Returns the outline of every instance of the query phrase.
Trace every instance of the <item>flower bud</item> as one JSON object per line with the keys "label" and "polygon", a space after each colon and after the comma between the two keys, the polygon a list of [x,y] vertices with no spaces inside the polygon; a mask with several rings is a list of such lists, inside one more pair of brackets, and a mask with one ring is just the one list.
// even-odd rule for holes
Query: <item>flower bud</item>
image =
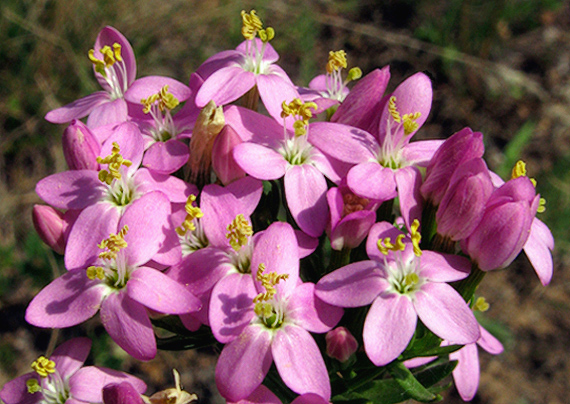
{"label": "flower bud", "polygon": [[34,205],[32,212],[33,223],[36,230],[42,241],[59,254],[63,254],[65,247],[65,231],[67,227],[67,224],[64,219],[64,213],[61,212],[47,205]]}
{"label": "flower bud", "polygon": [[242,140],[234,129],[230,126],[226,125],[215,139],[212,151],[212,168],[224,186],[238,179],[245,177],[246,173],[236,162],[232,153],[233,148],[238,144],[242,143]]}
{"label": "flower bud", "polygon": [[101,147],[96,138],[86,125],[77,120],[73,120],[69,126],[65,130],[62,139],[64,156],[70,170],[79,170],[83,169],[96,170],[100,169],[96,159],[100,152]]}
{"label": "flower bud", "polygon": [[222,107],[217,107],[213,101],[210,101],[201,111],[196,120],[190,143],[190,157],[189,161],[190,171],[190,182],[197,185],[200,188],[209,183],[212,160],[212,151],[215,139],[225,125],[225,119]]}
{"label": "flower bud", "polygon": [[462,241],[462,248],[478,265],[481,270],[485,271],[503,268],[509,265],[521,251],[530,234],[530,228],[538,207],[540,195],[536,195],[534,186],[528,177],[523,176],[508,181],[502,186],[494,191],[488,201],[481,221],[470,236]]}
{"label": "flower bud", "polygon": [[452,175],[460,164],[469,160],[482,157],[484,149],[482,134],[478,132],[474,132],[469,128],[464,128],[447,139],[437,150],[427,167],[425,180],[420,189],[424,199],[429,200],[436,206],[440,203],[447,188]]}
{"label": "flower bud", "polygon": [[487,166],[482,158],[476,158],[460,165],[453,175],[437,211],[436,216],[438,233],[455,241],[461,240],[469,236],[479,223],[483,215],[487,201],[493,191],[493,187]]}
{"label": "flower bud", "polygon": [[113,383],[109,384],[102,389],[103,404],[144,404],[142,397],[136,390],[129,382],[123,382],[121,383]]}
{"label": "flower bud", "polygon": [[326,341],[326,351],[327,355],[340,361],[341,362],[347,361],[351,355],[355,353],[358,347],[358,343],[349,330],[344,327],[338,327],[328,332],[325,337]]}

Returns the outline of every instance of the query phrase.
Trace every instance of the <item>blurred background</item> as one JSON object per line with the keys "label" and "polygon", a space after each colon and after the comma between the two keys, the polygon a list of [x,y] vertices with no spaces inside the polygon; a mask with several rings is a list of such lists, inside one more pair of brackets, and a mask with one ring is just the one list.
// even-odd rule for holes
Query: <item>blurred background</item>
{"label": "blurred background", "polygon": [[[506,352],[496,357],[481,352],[482,377],[474,403],[567,403],[570,386],[570,275],[568,271],[570,254],[570,4],[559,0],[422,0],[346,1],[324,0],[286,1],[194,1],[190,0],[92,1],[3,0],[0,8],[0,385],[28,370],[31,362],[46,350],[52,332],[27,326],[22,317],[31,298],[64,269],[61,258],[44,246],[32,228],[31,207],[40,201],[33,190],[38,179],[66,169],[60,142],[64,126],[50,124],[43,119],[46,112],[99,89],[87,56],[101,27],[112,24],[130,40],[137,58],[138,76],[166,75],[185,82],[204,59],[221,50],[233,49],[242,41],[240,11],[255,8],[265,25],[275,28],[276,36],[272,43],[280,55],[279,63],[298,85],[307,85],[312,77],[323,72],[329,50],[345,49],[351,66],[358,66],[365,72],[390,64],[392,77],[389,90],[418,70],[433,78],[434,100],[430,116],[416,138],[445,138],[466,126],[485,134],[487,164],[505,178],[518,158],[526,161],[529,176],[536,178],[538,191],[547,200],[546,211],[538,216],[550,226],[556,240],[554,277],[550,286],[542,287],[526,257],[519,257],[510,269],[488,274],[479,291],[492,306],[481,321],[504,342]],[[82,326],[60,331],[58,342],[76,335],[87,335],[95,340],[89,362],[137,373],[149,384],[149,393],[172,384],[171,367],[177,367],[187,390],[197,393],[201,403],[223,403],[213,385],[214,352],[206,350],[181,354],[164,352],[148,364],[133,361],[110,341],[95,318]],[[444,403],[462,402],[453,388],[445,394]]]}

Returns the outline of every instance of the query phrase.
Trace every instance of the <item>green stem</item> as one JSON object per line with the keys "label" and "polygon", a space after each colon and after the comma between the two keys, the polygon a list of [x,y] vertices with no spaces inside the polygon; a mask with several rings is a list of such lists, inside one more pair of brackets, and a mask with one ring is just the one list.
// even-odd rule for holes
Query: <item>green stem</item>
{"label": "green stem", "polygon": [[393,208],[394,200],[392,199],[393,200],[386,201],[381,204],[376,213],[377,213],[377,222],[386,221],[392,223],[393,221]]}
{"label": "green stem", "polygon": [[454,284],[454,288],[459,292],[466,302],[469,302],[472,298],[478,286],[484,277],[486,273],[478,268],[477,264],[473,263],[472,270],[468,277]]}
{"label": "green stem", "polygon": [[431,250],[433,238],[434,238],[437,232],[437,228],[436,215],[437,208],[427,201],[422,213],[421,232],[422,236],[420,248],[427,250]]}

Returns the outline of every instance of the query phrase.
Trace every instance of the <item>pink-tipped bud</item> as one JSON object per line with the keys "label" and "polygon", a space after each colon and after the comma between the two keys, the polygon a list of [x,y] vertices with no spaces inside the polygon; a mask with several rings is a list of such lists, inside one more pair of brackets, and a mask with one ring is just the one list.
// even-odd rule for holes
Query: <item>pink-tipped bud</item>
{"label": "pink-tipped bud", "polygon": [[340,362],[344,362],[348,360],[350,356],[354,354],[358,348],[358,343],[349,330],[342,326],[334,329],[328,332],[325,337],[326,341],[326,351],[327,355],[340,361]]}
{"label": "pink-tipped bud", "polygon": [[102,389],[103,404],[144,404],[142,397],[136,390],[129,382],[123,382],[121,383],[115,383],[109,384]]}
{"label": "pink-tipped bud", "polygon": [[56,252],[59,254],[63,254],[65,247],[65,233],[67,226],[63,213],[47,205],[34,205],[32,213],[33,224],[38,234],[43,241]]}
{"label": "pink-tipped bud", "polygon": [[99,170],[99,164],[96,159],[100,152],[101,147],[96,138],[86,125],[77,120],[73,120],[69,126],[65,129],[62,140],[64,156],[70,170],[80,170],[84,169],[95,170]]}
{"label": "pink-tipped bud", "polygon": [[233,156],[232,149],[238,144],[243,142],[235,130],[231,126],[226,125],[215,139],[212,151],[212,168],[224,186],[236,180],[245,177],[246,175],[245,171],[238,165]]}
{"label": "pink-tipped bud", "polygon": [[425,180],[420,189],[423,197],[427,200],[430,200],[435,206],[439,205],[448,186],[451,178],[453,174],[459,165],[469,160],[482,157],[484,150],[484,146],[481,133],[475,132],[468,128],[464,128],[447,139],[437,150],[427,167]]}
{"label": "pink-tipped bud", "polygon": [[436,217],[438,229],[438,233],[455,241],[468,237],[478,225],[485,211],[486,204],[493,190],[493,185],[486,165],[482,158],[477,158],[468,161],[459,166],[453,175],[437,211]]}

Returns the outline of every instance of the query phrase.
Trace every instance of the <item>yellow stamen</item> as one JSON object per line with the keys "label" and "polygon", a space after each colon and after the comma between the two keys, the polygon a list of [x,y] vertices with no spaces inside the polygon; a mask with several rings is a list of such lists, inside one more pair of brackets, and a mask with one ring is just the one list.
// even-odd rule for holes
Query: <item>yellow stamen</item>
{"label": "yellow stamen", "polygon": [[50,360],[43,356],[41,356],[31,364],[31,367],[39,376],[44,378],[51,374],[55,373],[55,361]]}
{"label": "yellow stamen", "polygon": [[88,57],[91,62],[95,65],[95,70],[104,76],[106,76],[105,68],[112,66],[115,62],[122,62],[123,60],[121,56],[121,45],[118,43],[114,43],[111,48],[110,46],[106,45],[100,49],[100,52],[103,56],[103,60],[98,59],[95,57],[95,53],[94,49],[88,50]]}
{"label": "yellow stamen", "polygon": [[326,70],[328,74],[332,74],[333,71],[338,71],[343,68],[346,69],[347,65],[346,53],[343,49],[338,51],[330,51],[329,54],[328,62],[326,66]]}
{"label": "yellow stamen", "polygon": [[38,382],[35,378],[31,378],[26,381],[27,391],[28,393],[33,394],[37,392],[41,391],[41,387]]}
{"label": "yellow stamen", "polygon": [[539,201],[539,205],[537,209],[537,213],[542,213],[546,210],[545,203],[546,205],[546,200],[544,198],[540,198]]}
{"label": "yellow stamen", "polygon": [[[116,234],[110,234],[108,238],[103,240],[98,246],[101,249],[106,249],[108,250],[99,254],[99,258],[109,260],[116,259],[117,254],[120,250],[126,248],[128,245],[124,238],[129,229],[128,225],[124,225],[122,229]],[[97,270],[95,268],[95,274],[98,278]],[[90,272],[93,273],[93,271]]]}
{"label": "yellow stamen", "polygon": [[[518,160],[512,170],[511,175],[511,179],[515,179],[523,176],[527,176],[526,164],[523,160]],[[546,209],[545,205],[547,201],[543,198],[539,198],[539,206],[536,213],[543,213]],[[536,180],[533,178],[528,178],[536,189],[537,184]]]}
{"label": "yellow stamen", "polygon": [[404,234],[398,235],[394,244],[392,244],[390,236],[382,240],[380,238],[377,242],[377,246],[379,250],[382,254],[387,255],[389,251],[402,251],[405,249],[405,245],[403,242]]}
{"label": "yellow stamen", "polygon": [[120,148],[117,142],[112,143],[113,146],[111,155],[104,158],[100,157],[97,157],[97,162],[100,164],[108,164],[108,171],[104,170],[103,169],[99,171],[98,177],[100,181],[110,185],[114,179],[121,179],[121,175],[119,170],[122,165],[129,167],[133,163],[129,160],[124,159],[120,153]]}
{"label": "yellow stamen", "polygon": [[113,49],[115,58],[118,62],[122,62],[123,60],[121,54],[121,50],[122,48],[120,44],[118,43],[114,43],[113,45]]}
{"label": "yellow stamen", "polygon": [[164,85],[158,93],[150,96],[145,99],[141,99],[141,104],[144,106],[143,111],[146,114],[150,112],[153,105],[158,101],[158,107],[160,111],[169,110],[173,109],[179,105],[179,101],[173,94],[168,91],[169,87],[168,85]]}
{"label": "yellow stamen", "polygon": [[284,118],[291,116],[296,118],[294,125],[295,136],[301,136],[306,134],[309,121],[313,116],[312,110],[317,110],[318,107],[316,103],[312,102],[304,102],[297,98],[288,104],[283,100],[282,106],[282,110],[281,117]]}
{"label": "yellow stamen", "polygon": [[399,123],[401,122],[401,118],[399,112],[397,111],[396,104],[396,98],[395,96],[391,96],[389,100],[389,103],[388,108],[390,113],[392,117],[395,122]]}
{"label": "yellow stamen", "polygon": [[412,286],[418,284],[420,279],[418,275],[417,274],[412,272],[412,273],[407,274],[404,278],[404,284],[407,286]]}
{"label": "yellow stamen", "polygon": [[488,310],[490,306],[486,301],[484,297],[478,297],[472,307],[473,310],[478,311],[484,312]]}
{"label": "yellow stamen", "polygon": [[91,280],[97,279],[104,280],[105,278],[105,273],[103,268],[101,267],[91,266],[86,269],[87,277]]}
{"label": "yellow stamen", "polygon": [[254,298],[253,302],[256,303],[262,301],[267,301],[273,298],[277,291],[274,286],[278,284],[279,281],[287,279],[290,276],[287,274],[278,274],[275,272],[263,273],[266,268],[264,264],[260,263],[258,269],[256,276],[256,280],[261,281],[262,286],[266,291],[259,294]]}
{"label": "yellow stamen", "polygon": [[418,231],[420,224],[418,220],[419,219],[414,219],[414,220],[411,226],[411,230],[410,235],[412,242],[414,250],[414,254],[418,257],[422,255],[422,252],[420,248],[421,235],[419,231]]}
{"label": "yellow stamen", "polygon": [[262,42],[266,43],[270,41],[274,38],[275,34],[274,28],[270,27],[265,28],[267,29],[262,29],[258,31],[259,36],[262,41]]}
{"label": "yellow stamen", "polygon": [[192,231],[196,230],[196,226],[193,222],[194,219],[203,217],[203,213],[199,207],[193,206],[193,202],[197,199],[195,195],[191,194],[188,198],[185,206],[185,210],[187,214],[185,219],[181,225],[175,229],[178,235],[183,236],[185,235],[187,231]]}
{"label": "yellow stamen", "polygon": [[354,81],[360,79],[362,76],[362,70],[358,67],[354,67],[350,69],[347,76],[347,82],[352,81]]}
{"label": "yellow stamen", "polygon": [[227,226],[228,233],[226,234],[226,238],[228,238],[230,244],[235,251],[238,251],[244,246],[248,243],[248,237],[252,236],[253,232],[252,227],[243,214],[238,214],[234,220]]}
{"label": "yellow stamen", "polygon": [[250,40],[254,39],[258,31],[262,29],[263,25],[260,19],[256,14],[256,10],[252,10],[249,14],[243,10],[241,11],[242,23],[242,28],[241,30],[242,34],[246,40]]}

